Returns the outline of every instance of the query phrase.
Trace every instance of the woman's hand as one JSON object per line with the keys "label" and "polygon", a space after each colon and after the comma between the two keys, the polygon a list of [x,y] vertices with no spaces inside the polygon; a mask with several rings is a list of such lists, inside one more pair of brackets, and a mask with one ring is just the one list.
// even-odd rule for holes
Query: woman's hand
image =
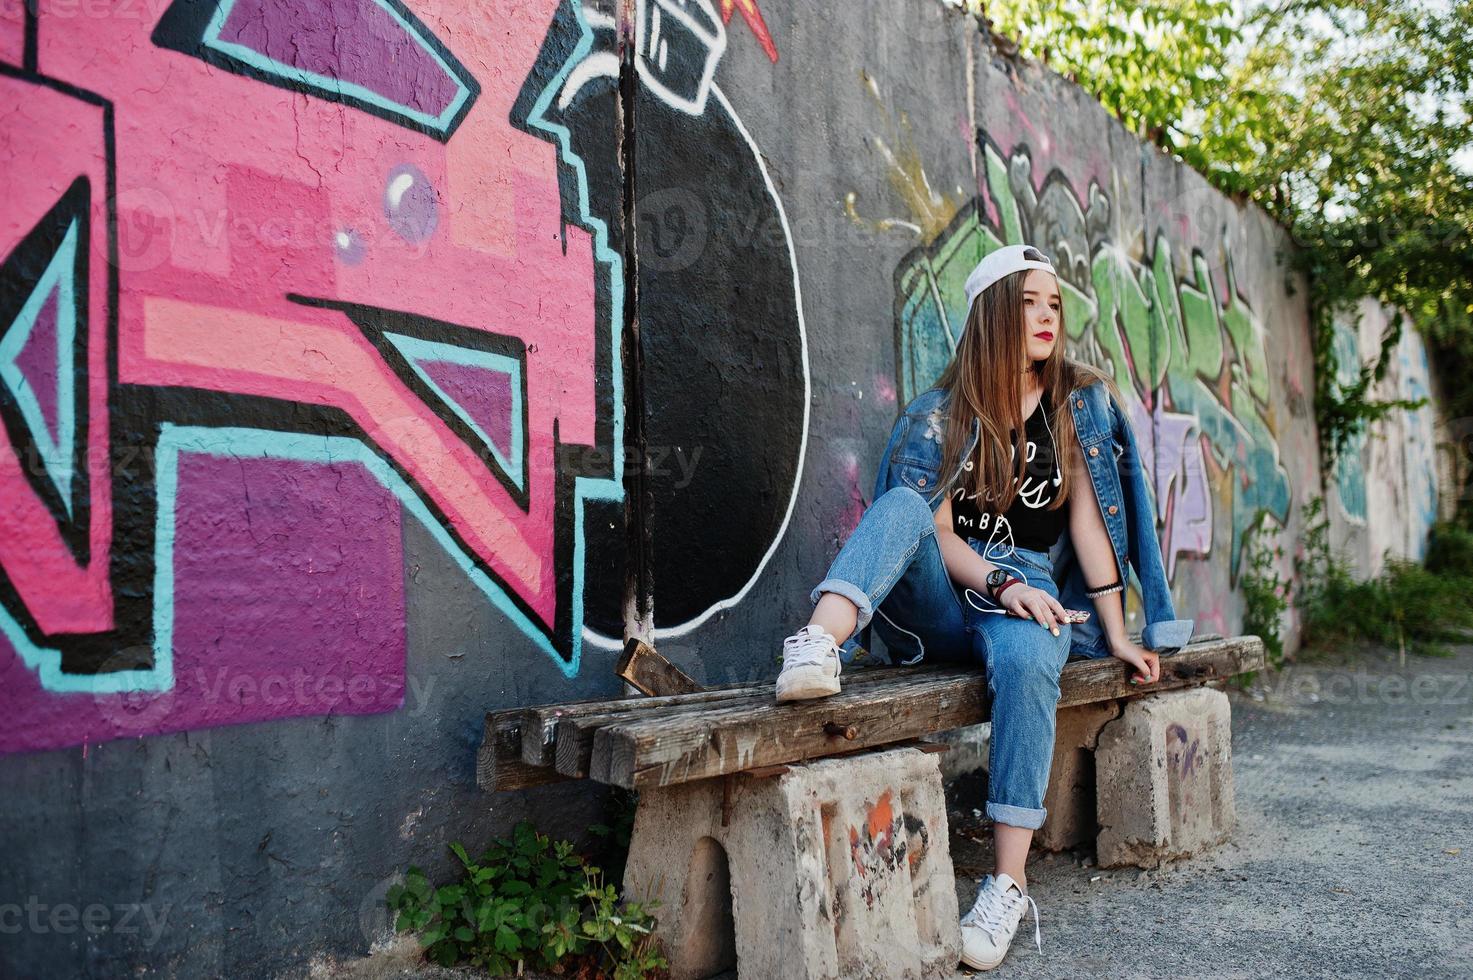
{"label": "woman's hand", "polygon": [[1003,606],[1015,615],[1037,621],[1055,635],[1059,635],[1059,625],[1065,622],[1065,610],[1059,602],[1046,591],[1020,583],[1009,587],[1003,592],[1000,601]]}
{"label": "woman's hand", "polygon": [[1136,673],[1130,677],[1131,684],[1140,684],[1153,683],[1160,679],[1159,654],[1145,649],[1124,637],[1108,641],[1112,656],[1122,660],[1136,668]]}

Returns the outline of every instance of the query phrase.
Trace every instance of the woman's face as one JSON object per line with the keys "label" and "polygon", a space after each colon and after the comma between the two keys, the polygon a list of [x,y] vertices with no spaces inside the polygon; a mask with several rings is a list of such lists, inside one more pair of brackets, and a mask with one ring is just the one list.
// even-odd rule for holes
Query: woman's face
{"label": "woman's face", "polygon": [[1055,275],[1044,270],[1036,269],[1030,271],[1024,283],[1024,316],[1027,354],[1030,362],[1044,360],[1052,354],[1056,344],[1061,343],[1061,300]]}

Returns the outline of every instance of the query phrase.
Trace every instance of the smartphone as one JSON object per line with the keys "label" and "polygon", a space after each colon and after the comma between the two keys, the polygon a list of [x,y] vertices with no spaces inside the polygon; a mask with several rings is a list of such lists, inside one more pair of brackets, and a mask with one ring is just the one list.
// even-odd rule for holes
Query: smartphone
{"label": "smartphone", "polygon": [[[1062,622],[1071,624],[1076,623],[1082,623],[1090,619],[1091,613],[1087,611],[1073,610],[1066,609]],[[1008,615],[1018,615],[1008,609]],[[1020,617],[1031,619],[1031,616]]]}

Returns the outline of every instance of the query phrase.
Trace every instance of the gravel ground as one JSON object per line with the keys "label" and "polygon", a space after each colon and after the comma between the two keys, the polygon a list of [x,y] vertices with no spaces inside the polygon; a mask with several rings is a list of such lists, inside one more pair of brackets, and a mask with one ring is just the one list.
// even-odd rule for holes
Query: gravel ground
{"label": "gravel ground", "polygon": [[[1154,871],[1096,869],[1088,853],[1034,856],[1029,865],[1029,888],[1039,908],[1043,952],[1034,947],[1031,909],[998,976],[1013,977],[1473,977],[1473,647],[1462,647],[1447,659],[1372,653],[1293,666],[1231,696],[1237,825],[1233,839],[1217,849]],[[962,909],[970,907],[978,877],[993,867],[989,827],[955,825],[953,849]]]}
{"label": "gravel ground", "polygon": [[[1471,645],[1446,658],[1410,657],[1403,666],[1395,655],[1371,653],[1298,665],[1264,677],[1248,692],[1231,690],[1237,827],[1231,842],[1201,855],[1152,871],[1096,869],[1090,852],[1034,855],[1029,865],[1030,890],[1039,907],[1043,952],[1034,947],[1030,912],[1007,958],[992,975],[1011,978],[1271,978],[1364,977],[1473,978],[1473,649]],[[316,963],[311,980],[465,980],[478,974],[425,967],[410,940],[354,963]],[[953,821],[953,851],[961,908],[970,907],[979,877],[993,866],[989,826],[970,819]]]}

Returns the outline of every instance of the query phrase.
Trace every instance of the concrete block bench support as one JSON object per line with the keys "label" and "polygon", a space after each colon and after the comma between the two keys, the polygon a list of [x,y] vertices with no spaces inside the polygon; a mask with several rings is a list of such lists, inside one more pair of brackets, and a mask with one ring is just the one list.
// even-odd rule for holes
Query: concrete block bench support
{"label": "concrete block bench support", "polygon": [[[939,765],[923,741],[938,733],[985,722],[990,710],[985,675],[972,667],[856,670],[832,698],[786,704],[774,702],[769,682],[675,694],[516,708],[488,713],[477,763],[477,783],[487,790],[516,790],[569,778],[589,778],[641,792],[625,883],[629,898],[660,898],[659,929],[677,978],[705,977],[740,960],[742,978],[916,978],[953,975],[959,952],[958,918]],[[1099,824],[1099,863],[1151,865],[1221,840],[1232,828],[1228,703],[1220,691],[1192,690],[1265,665],[1264,647],[1259,637],[1203,637],[1162,660],[1162,679],[1145,691],[1127,684],[1127,666],[1110,658],[1068,663],[1061,676],[1054,779],[1045,802],[1051,813],[1038,839],[1048,847],[1088,841]],[[630,659],[629,670],[650,691],[669,688],[670,674]]]}
{"label": "concrete block bench support", "polygon": [[742,774],[642,790],[625,877],[625,895],[660,899],[660,927],[675,980],[706,977],[740,961],[742,977],[802,980],[825,978],[922,978],[954,976],[960,948],[959,920],[938,756],[913,748],[897,748],[778,767],[784,771],[764,779]]}
{"label": "concrete block bench support", "polygon": [[1046,813],[1045,822],[1035,835],[1036,844],[1047,850],[1059,851],[1087,844],[1095,839],[1098,827],[1096,795],[1097,775],[1096,747],[1100,732],[1107,724],[1120,716],[1124,702],[1120,700],[1108,700],[1061,708],[1057,713],[1054,751],[1049,783],[1044,802]]}
{"label": "concrete block bench support", "polygon": [[1229,838],[1236,820],[1231,759],[1230,701],[1223,692],[1208,688],[1154,694],[1127,704],[1119,717],[1100,728],[1096,753],[1098,837],[1097,860],[1101,867],[1128,865],[1150,867],[1215,846]]}

